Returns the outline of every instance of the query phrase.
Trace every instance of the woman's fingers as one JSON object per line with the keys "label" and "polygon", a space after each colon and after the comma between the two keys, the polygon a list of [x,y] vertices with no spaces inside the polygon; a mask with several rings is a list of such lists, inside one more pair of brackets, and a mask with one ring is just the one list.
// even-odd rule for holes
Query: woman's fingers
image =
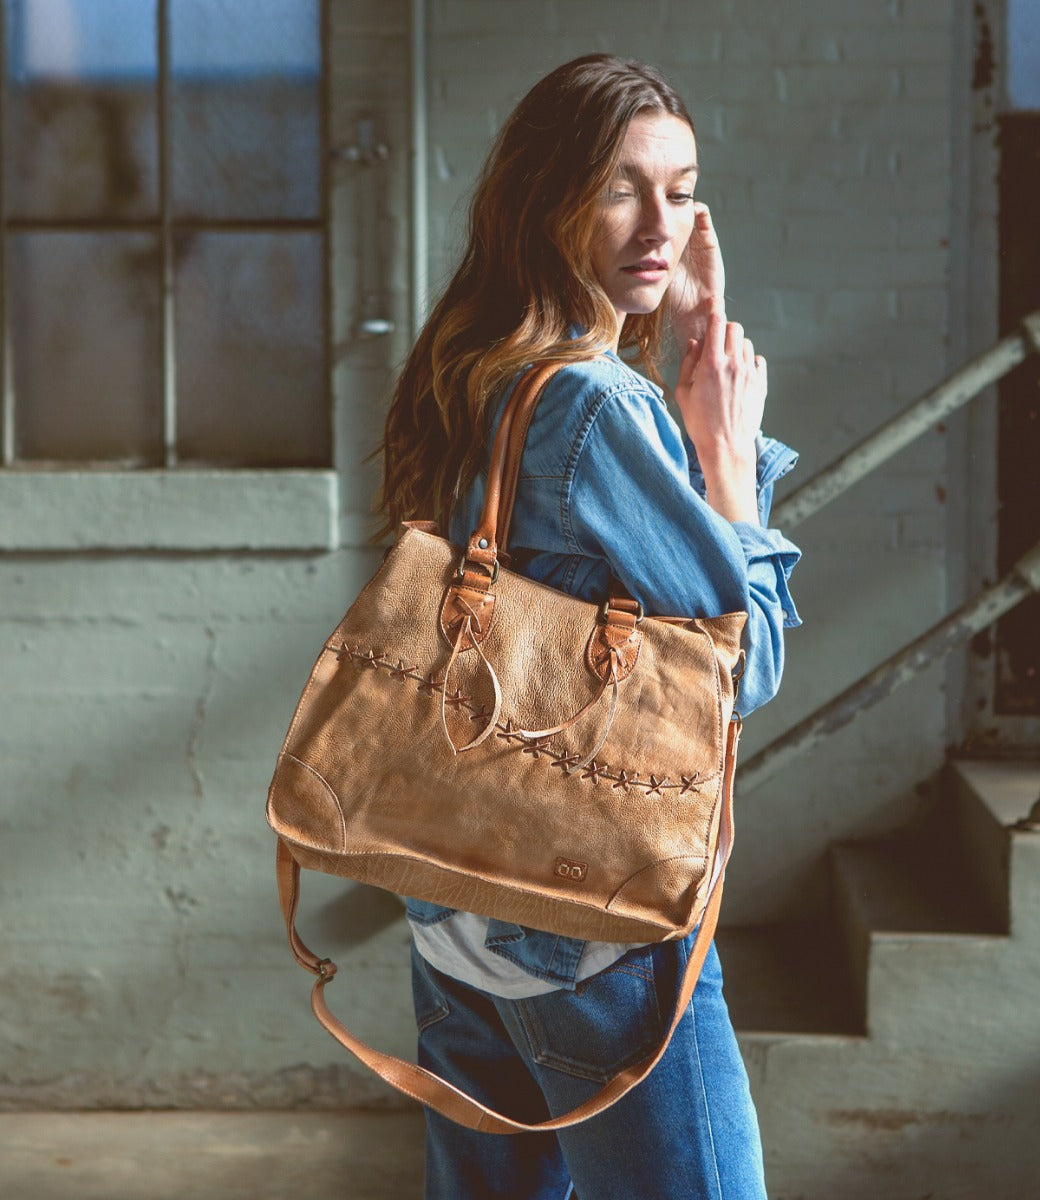
{"label": "woman's fingers", "polygon": [[697,233],[705,243],[714,246],[718,244],[718,238],[712,222],[710,211],[706,203],[697,200],[694,204],[695,220],[695,229]]}
{"label": "woman's fingers", "polygon": [[743,326],[738,322],[727,322],[721,305],[716,301],[711,304],[704,339],[689,338],[686,344],[686,351],[680,364],[678,388],[683,394],[679,400],[689,427],[703,425],[705,430],[734,421],[754,433],[760,426],[767,389],[767,368],[764,356],[757,354],[752,339],[745,336]]}
{"label": "woman's fingers", "polygon": [[727,325],[724,312],[717,301],[713,301],[709,312],[703,345],[703,352],[706,357],[714,361],[720,361],[726,353]]}
{"label": "woman's fingers", "polygon": [[686,352],[680,364],[679,375],[679,386],[688,388],[692,383],[694,374],[701,357],[702,346],[697,340],[692,338],[688,340]]}

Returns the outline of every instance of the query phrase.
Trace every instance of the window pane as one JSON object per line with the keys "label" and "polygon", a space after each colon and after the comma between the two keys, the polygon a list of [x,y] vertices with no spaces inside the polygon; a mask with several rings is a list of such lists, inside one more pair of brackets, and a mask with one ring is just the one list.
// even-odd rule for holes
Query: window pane
{"label": "window pane", "polygon": [[251,0],[246,18],[241,0],[171,0],[172,136],[173,210],[175,217],[214,218],[317,218],[320,212],[320,0]]}
{"label": "window pane", "polygon": [[16,454],[20,459],[105,460],[161,463],[163,425],[160,374],[159,260],[156,237],[145,233],[61,233],[14,234],[8,238],[9,314],[14,371]]}
{"label": "window pane", "polygon": [[4,0],[6,23],[7,108],[4,183],[8,215],[25,218],[149,217],[157,211],[157,59],[156,0]]}
{"label": "window pane", "polygon": [[176,297],[178,456],[183,461],[279,466],[328,464],[329,428],[325,382],[323,287],[324,238],[313,233],[181,233],[177,239],[177,286]]}
{"label": "window pane", "polygon": [[1018,110],[1040,110],[1040,12],[1034,0],[1008,0],[1006,17],[1007,31],[1007,87],[1010,106]]}

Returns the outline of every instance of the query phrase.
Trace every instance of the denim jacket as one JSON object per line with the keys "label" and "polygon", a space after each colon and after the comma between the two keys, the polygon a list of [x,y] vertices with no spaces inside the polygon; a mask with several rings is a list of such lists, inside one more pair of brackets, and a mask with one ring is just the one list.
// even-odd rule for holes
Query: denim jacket
{"label": "denim jacket", "polygon": [[[797,460],[794,452],[773,439],[758,438],[758,502],[761,524],[728,522],[706,504],[704,479],[692,445],[669,413],[660,390],[611,353],[597,359],[567,365],[550,380],[535,410],[524,450],[510,537],[511,566],[528,576],[586,600],[606,599],[611,572],[650,614],[708,616],[743,610],[750,614],[744,635],[746,661],[735,706],[744,717],[777,692],[783,667],[783,629],[800,624],[786,582],[801,553],[777,531],[766,528],[774,484]],[[572,989],[585,942],[490,919],[484,949],[508,959],[539,980]],[[450,539],[463,547],[479,521],[486,481],[486,470],[454,507],[449,530]],[[417,925],[433,925],[452,916],[453,910],[422,901],[408,900],[408,918]]]}

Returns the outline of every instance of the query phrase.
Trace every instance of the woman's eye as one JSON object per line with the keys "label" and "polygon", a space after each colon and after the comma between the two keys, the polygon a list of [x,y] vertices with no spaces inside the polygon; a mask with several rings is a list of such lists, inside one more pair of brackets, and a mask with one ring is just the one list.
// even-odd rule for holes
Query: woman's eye
{"label": "woman's eye", "polygon": [[672,194],[670,198],[675,203],[687,203],[693,200],[693,192],[678,192]]}
{"label": "woman's eye", "polygon": [[608,192],[608,199],[611,201],[623,200],[624,199],[630,198],[635,194],[630,190],[612,188]]}

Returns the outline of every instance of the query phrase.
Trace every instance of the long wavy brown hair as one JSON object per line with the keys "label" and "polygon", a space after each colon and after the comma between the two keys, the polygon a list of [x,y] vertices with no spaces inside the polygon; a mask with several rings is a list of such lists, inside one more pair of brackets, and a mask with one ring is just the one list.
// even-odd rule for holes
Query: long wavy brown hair
{"label": "long wavy brown hair", "polygon": [[[376,508],[385,516],[382,537],[404,519],[432,517],[445,527],[453,504],[474,479],[484,455],[495,398],[508,380],[523,366],[541,358],[587,359],[613,342],[617,314],[594,274],[591,261],[604,192],[616,168],[628,124],[637,113],[663,111],[694,125],[682,100],[653,67],[597,53],[560,66],[531,89],[505,123],[482,170],[470,207],[468,243],[460,266],[429,317],[405,365],[392,397],[381,445],[385,469]],[[627,317],[619,346],[656,382],[663,313],[657,312]],[[580,337],[570,336],[574,325],[585,331]]]}

